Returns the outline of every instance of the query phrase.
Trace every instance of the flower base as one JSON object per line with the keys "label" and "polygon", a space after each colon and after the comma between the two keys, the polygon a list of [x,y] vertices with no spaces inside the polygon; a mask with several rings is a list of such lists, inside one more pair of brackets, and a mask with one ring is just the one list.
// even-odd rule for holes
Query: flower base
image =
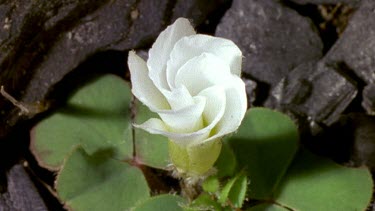
{"label": "flower base", "polygon": [[220,139],[192,146],[183,146],[179,145],[172,141],[169,141],[169,153],[171,161],[174,167],[174,172],[175,177],[194,180],[198,179],[202,177],[204,178],[210,175],[214,172],[213,166],[219,156],[221,150],[222,144]]}

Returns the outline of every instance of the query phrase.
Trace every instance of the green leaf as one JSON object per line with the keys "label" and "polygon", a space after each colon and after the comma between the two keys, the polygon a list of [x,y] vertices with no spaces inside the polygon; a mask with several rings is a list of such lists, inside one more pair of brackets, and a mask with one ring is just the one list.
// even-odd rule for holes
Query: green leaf
{"label": "green leaf", "polygon": [[278,183],[286,171],[293,158],[298,146],[298,131],[292,120],[284,114],[265,108],[252,108],[247,113],[237,133],[227,139],[235,154],[238,165],[238,169],[245,169],[251,183],[249,188],[251,193],[250,198],[257,199],[267,199],[271,198],[272,194]]}
{"label": "green leaf", "polygon": [[[156,168],[163,169],[170,163],[169,159],[168,148],[168,140],[166,137],[159,135],[151,134],[141,129],[135,128],[134,129],[135,142],[136,156],[136,160],[145,165],[150,166]],[[136,112],[135,121],[137,124],[141,124],[150,118],[157,117],[155,113],[151,112],[147,107],[143,105],[137,100],[135,103],[136,108]]]}
{"label": "green leaf", "polygon": [[218,200],[222,205],[226,205],[228,200],[230,201],[233,206],[238,208],[242,207],[243,201],[245,200],[248,183],[247,185],[247,179],[246,175],[242,172],[239,172],[236,176],[228,181],[223,188],[219,196],[219,200]]}
{"label": "green leaf", "polygon": [[222,178],[226,177],[233,176],[235,172],[237,164],[236,162],[236,158],[232,149],[229,145],[227,141],[223,141],[221,152],[218,159],[215,164],[215,166],[217,169],[218,170],[217,175],[218,178]]}
{"label": "green leaf", "polygon": [[232,178],[225,184],[225,185],[221,191],[218,199],[218,202],[222,204],[222,205],[226,205],[227,203],[228,198],[230,191],[234,184],[236,180],[236,177]]}
{"label": "green leaf", "polygon": [[185,203],[187,202],[182,198],[178,196],[174,195],[164,194],[166,195],[161,195],[154,197],[148,199],[137,206],[133,209],[131,210],[136,211],[181,211],[184,209],[180,206]]}
{"label": "green leaf", "polygon": [[212,196],[206,193],[203,193],[197,197],[188,207],[183,210],[188,211],[199,211],[203,210],[208,211],[221,211],[222,209],[221,205],[216,201],[214,200]]}
{"label": "green leaf", "polygon": [[127,83],[119,77],[112,75],[106,75],[92,80],[73,94],[65,106],[40,122],[32,131],[31,149],[41,166],[51,169],[56,170],[60,168],[66,155],[70,153],[76,146],[81,146],[88,154],[92,154],[100,150],[111,150],[114,158],[121,159],[128,159],[132,157],[133,149],[131,128],[130,121],[130,107],[131,96],[130,89]]}
{"label": "green leaf", "polygon": [[365,168],[349,168],[341,166],[327,159],[321,158],[303,150],[298,155],[278,188],[278,194],[275,199],[279,203],[296,210],[317,210],[321,211],[344,210],[365,210],[371,200],[373,185],[370,172]]}
{"label": "green leaf", "polygon": [[90,156],[82,149],[78,148],[71,154],[64,164],[64,166],[57,178],[56,188],[59,196],[65,203],[69,207],[74,210],[85,210],[96,211],[109,210],[113,211],[130,209],[137,203],[146,199],[149,197],[149,189],[146,181],[142,173],[139,169],[122,162],[112,159],[110,151],[100,151]]}
{"label": "green leaf", "polygon": [[290,210],[283,207],[279,206],[275,204],[266,203],[260,204],[250,208],[245,211],[287,211]]}
{"label": "green leaf", "polygon": [[202,185],[203,190],[210,193],[215,193],[219,190],[220,184],[217,176],[211,176],[209,177],[205,180],[204,181]]}
{"label": "green leaf", "polygon": [[241,173],[242,174],[239,174],[234,183],[232,187],[228,196],[229,201],[233,204],[233,206],[237,208],[241,208],[245,199],[246,199],[246,194],[248,183],[247,185],[248,181],[247,178],[245,174]]}

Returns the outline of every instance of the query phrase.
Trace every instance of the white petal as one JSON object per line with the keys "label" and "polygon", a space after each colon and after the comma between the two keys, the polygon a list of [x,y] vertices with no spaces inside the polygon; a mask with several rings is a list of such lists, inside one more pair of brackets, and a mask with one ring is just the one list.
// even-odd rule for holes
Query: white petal
{"label": "white petal", "polygon": [[206,97],[206,105],[203,114],[205,125],[206,125],[210,128],[212,128],[219,122],[223,115],[225,111],[226,103],[226,96],[225,91],[222,87],[218,86],[213,86],[204,90],[197,95]]}
{"label": "white petal", "polygon": [[142,128],[147,131],[154,134],[160,134],[165,136],[176,143],[182,145],[182,146],[199,144],[208,140],[213,140],[208,138],[212,130],[222,118],[225,110],[225,98],[226,100],[225,91],[220,87],[211,87],[199,93],[199,96],[206,96],[206,104],[205,108],[203,112],[203,116],[205,120],[208,124],[207,126],[197,131],[189,133],[181,133],[171,132],[168,126],[164,122],[159,119],[151,119],[141,125],[135,125],[138,127]]}
{"label": "white petal", "polygon": [[159,119],[153,118],[140,125],[133,125],[136,127],[140,128],[149,132],[150,133],[163,135],[167,137],[174,142],[183,146],[186,146],[192,143],[192,142],[196,142],[207,139],[208,135],[209,135],[209,131],[205,130],[201,130],[196,132],[190,133],[179,133],[169,132],[168,126],[161,120]]}
{"label": "white petal", "polygon": [[171,132],[180,133],[190,133],[198,130],[203,127],[203,121],[202,114],[206,104],[206,99],[203,97],[194,97],[194,104],[179,110],[169,110],[162,112],[158,112],[159,115],[165,123],[169,127]]}
{"label": "white petal", "polygon": [[161,134],[168,133],[168,126],[161,120],[156,118],[152,118],[139,125],[135,124],[134,125],[134,126],[145,130],[153,134]]}
{"label": "white petal", "polygon": [[156,87],[150,79],[148,75],[148,69],[146,64],[144,60],[137,55],[136,55],[134,51],[130,51],[128,58],[128,64],[130,72],[131,79],[132,85],[132,92],[141,102],[147,106],[153,111],[163,109],[169,109],[169,105],[166,99]]}
{"label": "white petal", "polygon": [[195,57],[200,55],[204,52],[211,53],[215,55],[223,61],[227,63],[230,67],[231,72],[239,76],[241,72],[242,54],[240,50],[232,41],[227,39],[198,34],[182,38],[175,45],[170,55],[170,59],[167,64],[167,80],[170,87],[175,87],[174,82],[176,74],[179,68],[189,60]]}
{"label": "white petal", "polygon": [[[220,120],[220,114],[216,115],[217,117],[211,123],[211,124],[202,129],[195,132],[179,134],[180,133],[169,132],[166,125],[160,120],[150,119],[145,124],[135,126],[142,128],[147,131],[154,134],[159,134],[163,135],[167,137],[174,142],[183,146],[191,145],[195,145],[208,142],[213,141],[225,135],[233,132],[238,129],[246,112],[247,106],[247,102],[244,82],[238,77],[235,77],[232,82],[232,86],[227,89],[225,93],[226,97],[226,101],[225,110],[223,115]],[[157,120],[158,124],[154,124]],[[213,135],[209,133],[214,132]],[[214,96],[220,96],[219,94]]]}
{"label": "white petal", "polygon": [[188,20],[184,18],[178,18],[174,23],[166,28],[158,37],[149,52],[149,57],[147,63],[147,65],[150,71],[150,77],[154,82],[157,87],[161,89],[169,89],[166,79],[166,64],[170,57],[170,54],[176,42],[182,38],[191,35],[195,34],[194,28],[193,28]]}
{"label": "white petal", "polygon": [[168,102],[171,107],[172,110],[178,110],[183,109],[183,108],[194,104],[194,100],[193,98],[185,86],[180,86],[180,87],[171,91],[163,91],[163,93]]}
{"label": "white petal", "polygon": [[214,55],[210,53],[204,53],[199,56],[193,58],[186,62],[178,71],[176,75],[175,82],[176,86],[184,85],[189,91],[192,96],[194,96],[204,89],[217,84],[224,85],[228,79],[232,74],[230,71],[230,67],[224,62]]}
{"label": "white petal", "polygon": [[232,80],[228,80],[230,83],[226,89],[226,108],[223,116],[215,128],[216,134],[215,134],[205,141],[209,141],[220,137],[233,132],[237,130],[241,123],[243,119],[247,109],[247,100],[246,96],[245,85],[243,81],[238,76],[233,76]]}

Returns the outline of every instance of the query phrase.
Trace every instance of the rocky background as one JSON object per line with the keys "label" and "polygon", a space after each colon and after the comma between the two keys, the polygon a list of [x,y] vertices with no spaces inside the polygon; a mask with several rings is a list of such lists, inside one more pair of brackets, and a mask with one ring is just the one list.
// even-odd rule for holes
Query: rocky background
{"label": "rocky background", "polygon": [[[98,73],[113,73],[129,79],[126,63],[128,50],[135,49],[146,52],[160,31],[179,17],[188,17],[200,33],[210,34],[231,39],[240,47],[244,54],[243,77],[247,85],[249,105],[270,107],[287,113],[298,123],[302,136],[303,145],[318,153],[350,166],[366,165],[375,173],[375,83],[375,1],[371,0],[207,0],[105,0],[101,1],[37,0],[0,0],[0,83],[8,93],[20,101],[31,106],[31,112],[23,113],[5,98],[0,95],[0,210],[62,210],[62,206],[48,189],[48,185],[53,183],[54,174],[38,167],[28,149],[30,129],[37,121],[63,103],[70,91],[81,82]],[[369,210],[375,210],[370,205]]]}

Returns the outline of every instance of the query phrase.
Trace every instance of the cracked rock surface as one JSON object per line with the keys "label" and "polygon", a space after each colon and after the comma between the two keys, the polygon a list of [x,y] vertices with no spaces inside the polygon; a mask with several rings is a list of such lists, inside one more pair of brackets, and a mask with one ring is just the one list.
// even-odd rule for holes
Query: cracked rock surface
{"label": "cracked rock surface", "polygon": [[276,108],[282,111],[291,112],[299,116],[303,116],[313,123],[321,123],[328,126],[337,121],[341,114],[357,95],[357,90],[355,82],[347,78],[334,68],[328,66],[322,62],[316,63],[311,62],[300,65],[292,71],[273,89],[272,94],[273,102],[269,101],[267,106]]}
{"label": "cracked rock surface", "polygon": [[375,1],[369,0],[363,0],[359,8],[349,22],[347,27],[341,37],[323,59],[328,63],[344,63],[355,75],[368,84],[375,83],[375,38]]}
{"label": "cracked rock surface", "polygon": [[[42,101],[46,98],[52,87],[66,75],[89,57],[99,52],[111,50],[122,51],[148,46],[165,27],[170,24],[173,18],[184,16],[191,19],[196,25],[201,24],[211,12],[227,1],[211,2],[209,9],[201,6],[195,1],[170,1],[166,0],[156,1],[143,0],[139,1],[133,0],[127,1],[121,0],[92,2],[87,0],[81,1],[64,1],[50,0],[30,1],[26,0],[22,2],[7,0],[0,3],[0,83],[15,98],[25,102],[33,102]],[[10,103],[0,98],[0,118],[8,120],[0,122],[0,138],[5,136],[9,131],[10,127],[17,123],[20,118],[17,109],[12,109]],[[124,62],[123,69],[127,69]]]}
{"label": "cracked rock surface", "polygon": [[243,72],[251,78],[273,87],[289,72],[299,65],[309,61],[315,61],[321,58],[323,45],[312,22],[307,18],[300,15],[295,11],[286,7],[274,0],[234,0],[231,7],[222,19],[216,30],[216,36],[223,37],[233,40],[242,50],[244,57]]}
{"label": "cracked rock surface", "polygon": [[355,5],[359,4],[361,0],[291,0],[294,2],[298,4],[330,4],[337,4],[341,3]]}
{"label": "cracked rock surface", "polygon": [[10,169],[6,176],[7,180],[7,187],[5,192],[0,195],[0,210],[5,211],[31,211],[29,210],[38,211],[46,211],[48,210],[43,200],[37,191],[31,179],[30,179],[23,166],[19,164],[17,164]]}

